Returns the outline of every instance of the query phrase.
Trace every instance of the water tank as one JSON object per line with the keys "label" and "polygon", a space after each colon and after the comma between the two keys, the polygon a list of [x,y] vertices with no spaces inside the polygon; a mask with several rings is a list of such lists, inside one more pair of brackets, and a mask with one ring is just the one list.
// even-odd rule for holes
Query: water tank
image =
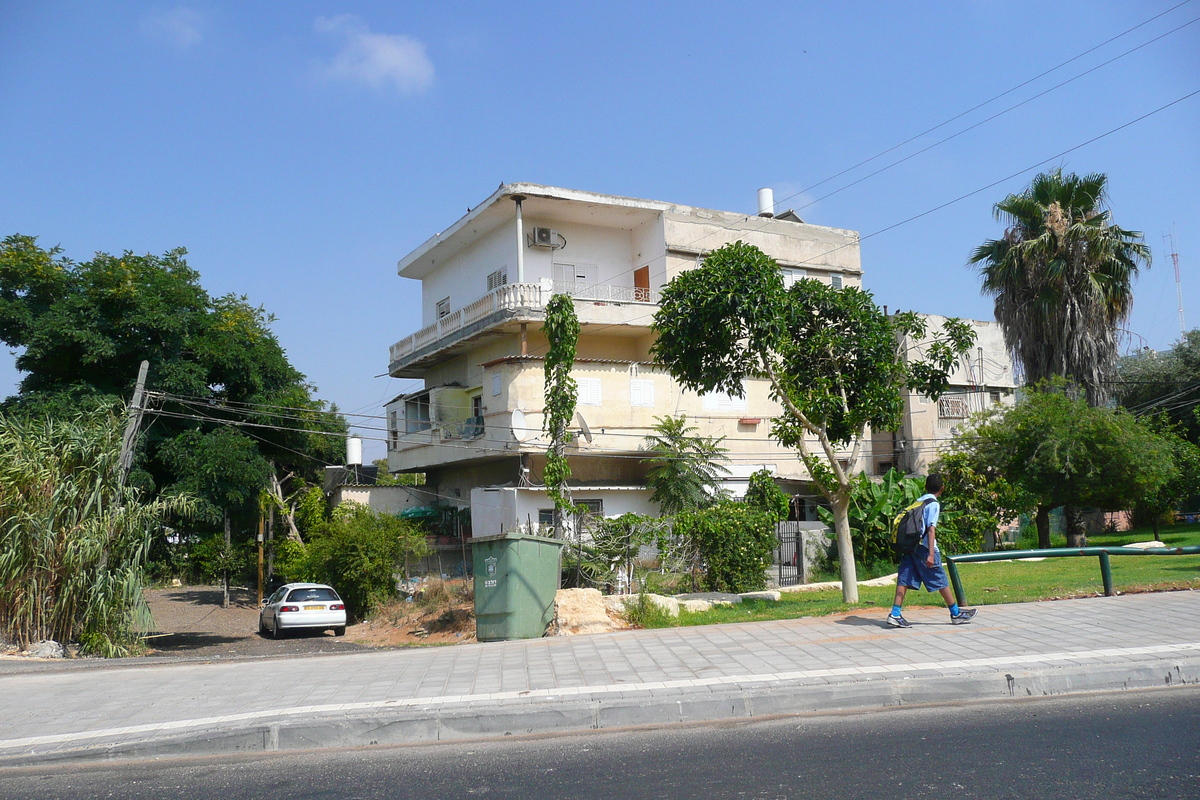
{"label": "water tank", "polygon": [[362,459],[362,439],[356,436],[351,436],[347,438],[346,456],[346,466],[361,466],[363,462]]}
{"label": "water tank", "polygon": [[772,188],[760,188],[757,193],[759,211],[758,216],[770,218],[774,217],[775,211],[773,192]]}

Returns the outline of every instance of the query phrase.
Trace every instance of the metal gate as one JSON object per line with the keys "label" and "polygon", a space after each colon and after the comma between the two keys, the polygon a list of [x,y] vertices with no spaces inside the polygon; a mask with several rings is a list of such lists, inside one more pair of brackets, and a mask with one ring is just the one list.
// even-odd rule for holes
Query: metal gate
{"label": "metal gate", "polygon": [[801,543],[801,529],[795,522],[779,522],[777,526],[777,532],[778,542],[775,554],[775,568],[777,572],[776,581],[779,587],[795,585],[801,582],[799,563]]}

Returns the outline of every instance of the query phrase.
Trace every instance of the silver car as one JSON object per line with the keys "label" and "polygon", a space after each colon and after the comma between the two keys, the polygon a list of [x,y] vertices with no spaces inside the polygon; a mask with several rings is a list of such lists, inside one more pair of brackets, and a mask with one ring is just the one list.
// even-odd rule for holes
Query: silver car
{"label": "silver car", "polygon": [[347,618],[344,603],[333,588],[327,585],[308,583],[292,583],[281,587],[263,601],[260,611],[259,626],[260,633],[270,632],[273,638],[280,639],[286,631],[296,629],[332,630],[337,637],[345,634]]}

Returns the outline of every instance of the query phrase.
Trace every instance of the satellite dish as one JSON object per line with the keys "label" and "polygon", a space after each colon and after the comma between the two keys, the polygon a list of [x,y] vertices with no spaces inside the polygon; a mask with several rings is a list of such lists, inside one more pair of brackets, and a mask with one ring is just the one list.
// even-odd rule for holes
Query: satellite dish
{"label": "satellite dish", "polygon": [[589,443],[591,443],[593,439],[590,427],[581,412],[577,412],[577,416],[582,434],[585,440]]}
{"label": "satellite dish", "polygon": [[519,409],[514,409],[511,416],[511,431],[514,438],[518,443],[524,443],[528,438],[528,432],[526,418],[524,412]]}

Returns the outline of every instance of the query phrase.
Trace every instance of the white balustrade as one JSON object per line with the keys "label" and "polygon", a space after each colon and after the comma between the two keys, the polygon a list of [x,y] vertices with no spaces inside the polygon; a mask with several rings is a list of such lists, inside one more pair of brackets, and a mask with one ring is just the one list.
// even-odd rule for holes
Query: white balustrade
{"label": "white balustrade", "polygon": [[486,319],[497,312],[522,309],[543,310],[554,293],[566,293],[577,299],[619,303],[643,303],[658,304],[659,292],[639,287],[573,282],[556,282],[544,281],[540,283],[510,284],[499,287],[465,306],[446,315],[436,322],[397,342],[390,347],[390,361],[394,363],[476,322]]}

